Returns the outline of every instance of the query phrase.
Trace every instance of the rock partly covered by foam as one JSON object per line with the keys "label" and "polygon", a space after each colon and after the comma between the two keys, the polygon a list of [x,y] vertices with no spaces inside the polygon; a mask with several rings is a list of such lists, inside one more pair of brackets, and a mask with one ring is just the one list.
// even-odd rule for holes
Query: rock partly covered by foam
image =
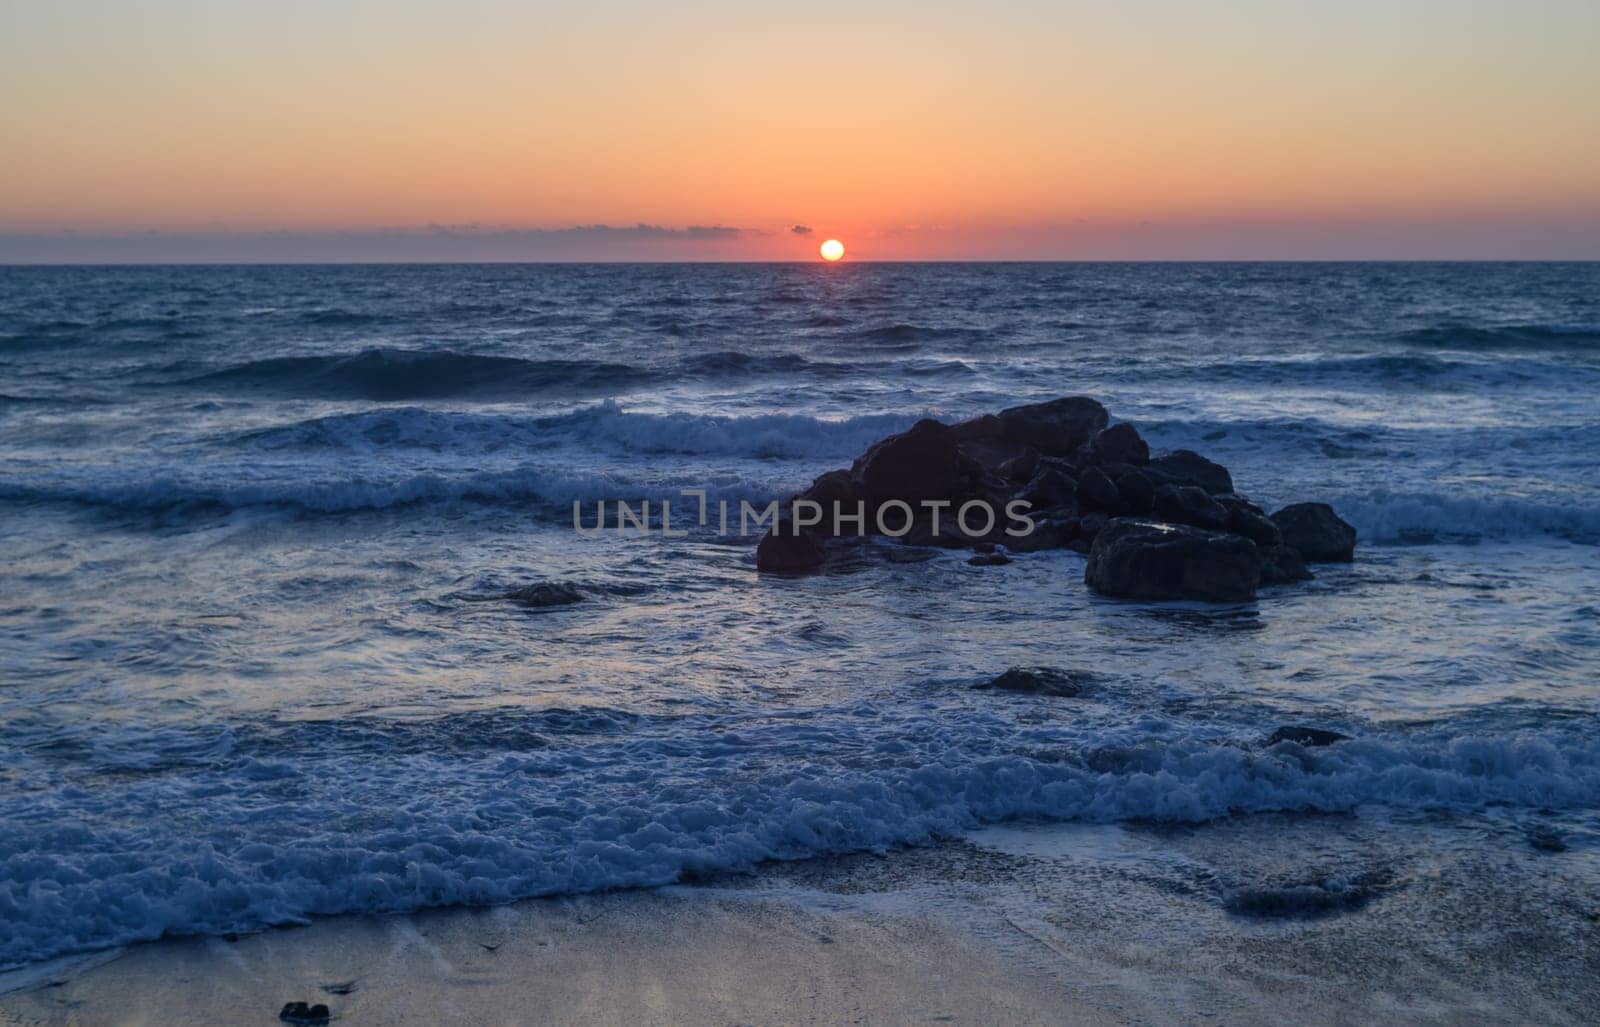
{"label": "rock partly covered by foam", "polygon": [[755,560],[760,571],[809,573],[826,567],[836,537],[866,534],[894,537],[909,546],[976,549],[979,564],[1002,566],[1007,552],[1020,554],[1066,548],[1090,555],[1089,586],[1111,596],[1236,601],[1253,597],[1258,585],[1286,584],[1310,579],[1305,563],[1350,559],[1356,533],[1324,504],[1298,504],[1270,515],[1237,491],[1228,469],[1188,449],[1153,455],[1135,426],[1112,422],[1105,408],[1092,398],[1076,396],[1016,407],[951,425],[927,418],[870,446],[849,468],[826,472],[785,504],[779,522],[759,544]]}

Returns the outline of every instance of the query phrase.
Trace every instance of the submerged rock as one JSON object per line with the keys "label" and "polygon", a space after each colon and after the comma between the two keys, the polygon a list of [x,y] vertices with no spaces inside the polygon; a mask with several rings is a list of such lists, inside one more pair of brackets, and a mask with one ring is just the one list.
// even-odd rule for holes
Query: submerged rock
{"label": "submerged rock", "polygon": [[1315,502],[1292,504],[1272,514],[1271,518],[1281,531],[1284,543],[1298,550],[1306,562],[1352,562],[1357,537],[1355,528],[1337,516],[1329,505]]}
{"label": "submerged rock", "polygon": [[506,598],[525,607],[532,608],[547,608],[575,604],[585,601],[586,597],[583,592],[573,585],[561,582],[539,582],[507,593]]}
{"label": "submerged rock", "polygon": [[978,553],[968,559],[969,564],[975,566],[1003,566],[1013,562],[1009,556],[1000,552],[992,552],[990,553]]}
{"label": "submerged rock", "polygon": [[1270,734],[1264,744],[1268,747],[1287,741],[1309,747],[1323,747],[1342,741],[1350,740],[1351,736],[1325,729],[1303,726],[1281,726]]}
{"label": "submerged rock", "polygon": [[1536,850],[1549,853],[1556,853],[1565,852],[1568,847],[1564,838],[1553,829],[1541,825],[1529,829],[1527,833],[1529,844]]}
{"label": "submerged rock", "polygon": [[1049,667],[1012,667],[992,680],[972,686],[974,690],[1000,690],[1061,697],[1075,697],[1082,693],[1082,682],[1072,673]]}
{"label": "submerged rock", "polygon": [[1247,538],[1188,526],[1133,519],[1115,519],[1096,534],[1085,571],[1084,582],[1096,591],[1112,597],[1142,599],[1189,599],[1219,602],[1244,601],[1254,599],[1260,576],[1257,549]]}

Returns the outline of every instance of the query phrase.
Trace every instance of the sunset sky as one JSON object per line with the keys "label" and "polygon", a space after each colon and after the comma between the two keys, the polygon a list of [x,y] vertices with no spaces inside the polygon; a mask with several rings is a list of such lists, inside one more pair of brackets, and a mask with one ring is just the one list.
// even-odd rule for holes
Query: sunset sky
{"label": "sunset sky", "polygon": [[1590,0],[1499,2],[1090,2],[720,3],[278,0],[266,2],[0,0],[0,260],[813,259],[823,237],[845,239],[851,259],[1600,257],[1600,4]]}

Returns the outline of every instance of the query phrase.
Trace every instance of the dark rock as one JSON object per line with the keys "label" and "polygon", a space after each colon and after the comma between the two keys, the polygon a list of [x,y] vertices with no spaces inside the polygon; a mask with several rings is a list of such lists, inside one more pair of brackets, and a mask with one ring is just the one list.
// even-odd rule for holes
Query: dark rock
{"label": "dark rock", "polygon": [[1087,539],[1081,537],[1072,539],[1066,547],[1086,557],[1092,548],[1092,543]]}
{"label": "dark rock", "polygon": [[851,470],[866,500],[872,507],[894,498],[914,504],[929,499],[951,499],[958,493],[962,480],[961,461],[953,431],[950,427],[930,419],[923,419],[907,431],[879,441],[856,461]]}
{"label": "dark rock", "polygon": [[331,1013],[327,1005],[319,1003],[309,1005],[302,1001],[286,1003],[279,1015],[280,1020],[296,1024],[327,1024],[331,1017]]}
{"label": "dark rock", "polygon": [[1122,502],[1119,490],[1113,481],[1099,468],[1089,468],[1082,474],[1077,483],[1076,496],[1078,503],[1085,509],[1098,510],[1114,514],[1121,511]]}
{"label": "dark rock", "polygon": [[1384,893],[1386,883],[1381,875],[1367,874],[1350,881],[1323,881],[1272,887],[1237,888],[1224,896],[1224,909],[1236,915],[1262,919],[1319,918],[1352,912],[1360,909]]}
{"label": "dark rock", "polygon": [[1271,515],[1271,519],[1281,530],[1283,543],[1296,548],[1307,563],[1330,562],[1352,562],[1356,540],[1356,529],[1337,516],[1329,505],[1321,503],[1299,503],[1284,508]]}
{"label": "dark rock", "polygon": [[1042,463],[1036,473],[1016,497],[1030,503],[1038,509],[1076,505],[1078,482],[1054,464]]}
{"label": "dark rock", "polygon": [[1035,529],[1030,534],[1019,536],[1008,536],[1004,543],[1012,552],[1022,553],[1063,548],[1068,546],[1079,529],[1079,520],[1074,516],[1050,512],[1031,515]]}
{"label": "dark rock", "polygon": [[758,571],[775,573],[794,574],[810,573],[821,568],[826,561],[826,552],[820,538],[808,530],[792,535],[792,525],[786,522],[780,524],[763,537],[757,548],[756,559]]}
{"label": "dark rock", "polygon": [[1078,537],[1091,543],[1110,522],[1110,517],[1104,513],[1098,512],[1086,514],[1078,521]]}
{"label": "dark rock", "polygon": [[962,458],[985,474],[1003,476],[1004,465],[1026,453],[1028,446],[1007,437],[1003,422],[995,415],[984,416],[952,426],[951,431]]}
{"label": "dark rock", "polygon": [[1061,697],[1075,697],[1082,693],[1082,682],[1071,673],[1048,667],[1012,667],[992,680],[972,686],[975,690],[1001,690]]}
{"label": "dark rock", "polygon": [[1269,747],[1287,741],[1308,747],[1321,747],[1330,745],[1340,741],[1350,740],[1350,736],[1334,731],[1304,726],[1282,726],[1273,731],[1268,737],[1264,744]]}
{"label": "dark rock", "polygon": [[1226,530],[1248,537],[1259,546],[1270,547],[1279,545],[1282,541],[1281,531],[1265,512],[1248,500],[1235,495],[1216,496],[1217,501],[1228,511]]}
{"label": "dark rock", "polygon": [[996,415],[986,414],[973,419],[952,425],[950,431],[958,445],[976,442],[994,441],[1004,439],[1007,433],[1003,422]]}
{"label": "dark rock", "polygon": [[1537,850],[1550,853],[1558,853],[1566,851],[1568,847],[1566,841],[1559,833],[1548,827],[1540,825],[1528,830],[1527,837],[1530,845]]}
{"label": "dark rock", "polygon": [[576,587],[568,583],[556,582],[539,582],[507,593],[506,598],[528,608],[547,608],[575,604],[585,601],[585,595]]}
{"label": "dark rock", "polygon": [[1010,557],[1003,553],[997,552],[975,554],[966,561],[972,566],[1001,566],[1013,562]]}
{"label": "dark rock", "polygon": [[1070,456],[1096,433],[1107,426],[1109,418],[1104,406],[1089,397],[1066,397],[1055,400],[1007,409],[998,414],[1009,440],[1032,446],[1045,455]]}
{"label": "dark rock", "polygon": [[1131,519],[1115,519],[1096,535],[1085,571],[1085,584],[1107,596],[1143,599],[1189,599],[1220,602],[1238,602],[1254,598],[1259,579],[1258,557],[1254,544],[1243,537],[1186,526]]}
{"label": "dark rock", "polygon": [[1000,464],[997,472],[1003,479],[1016,483],[1028,482],[1039,468],[1040,454],[1035,448],[1025,446],[1018,455],[1007,460]]}
{"label": "dark rock", "polygon": [[1200,487],[1165,484],[1155,490],[1152,506],[1152,516],[1155,520],[1192,526],[1214,531],[1226,531],[1229,525],[1229,515],[1227,510]]}
{"label": "dark rock", "polygon": [[1315,577],[1306,567],[1298,551],[1291,547],[1281,544],[1257,547],[1261,561],[1261,574],[1260,581],[1262,585],[1290,584],[1311,580]]}
{"label": "dark rock", "polygon": [[1234,491],[1232,480],[1227,469],[1191,451],[1180,449],[1151,460],[1145,467],[1155,480],[1181,485],[1192,485],[1200,487],[1210,494],[1230,493]]}
{"label": "dark rock", "polygon": [[[847,470],[834,470],[821,475],[794,499],[816,502],[821,508],[822,520],[814,529],[825,537],[834,537],[836,528],[842,528],[845,534],[863,533],[870,529],[870,523],[865,519],[864,494],[862,487]],[[864,520],[858,525],[856,521],[842,518],[854,518],[860,513]]]}
{"label": "dark rock", "polygon": [[1076,460],[1081,466],[1102,466],[1110,464],[1120,464],[1138,466],[1148,462],[1150,453],[1148,445],[1132,425],[1124,422],[1106,428],[1097,433],[1077,451]]}
{"label": "dark rock", "polygon": [[1137,469],[1128,469],[1114,479],[1124,506],[1129,513],[1138,516],[1147,516],[1152,509],[1156,487],[1148,475]]}

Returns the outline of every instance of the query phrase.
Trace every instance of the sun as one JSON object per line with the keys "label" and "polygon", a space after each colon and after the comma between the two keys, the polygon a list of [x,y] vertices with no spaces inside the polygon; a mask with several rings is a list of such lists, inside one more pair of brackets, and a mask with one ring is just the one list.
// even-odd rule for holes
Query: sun
{"label": "sun", "polygon": [[836,262],[843,257],[845,249],[842,243],[836,239],[829,239],[821,244],[819,252],[824,260],[830,262]]}

